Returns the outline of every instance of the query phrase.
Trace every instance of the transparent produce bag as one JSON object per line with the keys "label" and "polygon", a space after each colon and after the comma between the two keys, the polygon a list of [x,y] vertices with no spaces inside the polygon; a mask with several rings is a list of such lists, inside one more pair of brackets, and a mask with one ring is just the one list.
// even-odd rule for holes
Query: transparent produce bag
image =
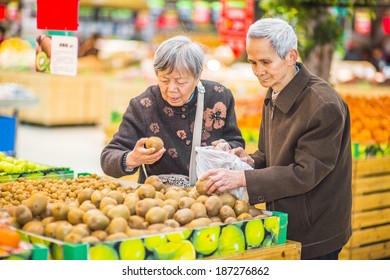
{"label": "transparent produce bag", "polygon": [[[198,178],[204,173],[210,169],[223,168],[231,170],[249,170],[254,169],[245,162],[241,161],[239,157],[235,155],[228,153],[230,152],[215,149],[211,146],[204,147],[195,147],[196,155],[196,162],[197,164],[196,169],[196,173]],[[245,187],[235,189],[228,191],[234,195],[241,200],[248,200],[248,195]]]}

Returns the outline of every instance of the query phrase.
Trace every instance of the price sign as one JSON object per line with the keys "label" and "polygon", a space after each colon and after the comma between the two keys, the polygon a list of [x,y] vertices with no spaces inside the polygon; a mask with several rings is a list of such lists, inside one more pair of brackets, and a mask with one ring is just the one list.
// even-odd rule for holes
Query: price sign
{"label": "price sign", "polygon": [[79,0],[54,1],[52,0],[37,0],[37,28],[45,30],[69,30],[76,31],[78,28],[78,10]]}
{"label": "price sign", "polygon": [[227,43],[233,51],[236,57],[240,56],[244,52],[245,48],[246,33],[249,26],[253,23],[254,17],[254,4],[253,0],[221,0],[222,7],[220,19],[218,26],[218,29],[221,40]]}

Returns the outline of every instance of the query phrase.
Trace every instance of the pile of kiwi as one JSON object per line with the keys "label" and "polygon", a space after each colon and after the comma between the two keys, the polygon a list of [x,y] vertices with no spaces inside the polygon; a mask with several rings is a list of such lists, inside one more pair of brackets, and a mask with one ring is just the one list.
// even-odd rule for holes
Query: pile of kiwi
{"label": "pile of kiwi", "polygon": [[[227,193],[216,195],[199,194],[195,186],[183,188],[163,184],[158,176],[149,176],[145,182],[134,189],[122,186],[119,182],[103,179],[95,174],[91,176],[84,176],[71,180],[44,180],[30,181],[22,179],[12,183],[0,184],[1,195],[6,193],[8,198],[15,198],[16,202],[7,198],[7,204],[0,205],[8,212],[11,225],[24,231],[53,238],[72,243],[86,242],[91,243],[113,240],[123,239],[134,236],[140,236],[183,229],[195,228],[263,217],[267,217],[262,211],[250,205],[246,201],[237,199],[234,195]],[[52,194],[57,194],[54,199]]]}

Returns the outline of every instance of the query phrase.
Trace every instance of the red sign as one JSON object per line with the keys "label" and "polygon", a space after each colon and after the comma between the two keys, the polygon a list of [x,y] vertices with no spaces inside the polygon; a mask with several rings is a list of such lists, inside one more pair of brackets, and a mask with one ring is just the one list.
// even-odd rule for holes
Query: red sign
{"label": "red sign", "polygon": [[78,10],[79,0],[56,1],[50,0],[37,0],[37,28],[47,30],[69,30],[76,31],[78,28]]}
{"label": "red sign", "polygon": [[387,14],[383,15],[382,20],[382,25],[383,33],[389,35],[390,33],[390,13],[385,13]]}
{"label": "red sign", "polygon": [[245,50],[246,34],[247,30],[254,20],[254,4],[253,0],[221,0],[222,7],[221,12],[220,20],[218,25],[218,29],[221,40],[225,42],[230,46],[234,53],[236,57],[240,56]]}
{"label": "red sign", "polygon": [[0,4],[0,21],[4,20],[6,17],[6,6],[4,4]]}
{"label": "red sign", "polygon": [[354,25],[355,23],[355,29],[356,33],[364,35],[369,35],[371,32],[371,20],[370,15],[368,10],[364,9],[360,9],[356,11]]}

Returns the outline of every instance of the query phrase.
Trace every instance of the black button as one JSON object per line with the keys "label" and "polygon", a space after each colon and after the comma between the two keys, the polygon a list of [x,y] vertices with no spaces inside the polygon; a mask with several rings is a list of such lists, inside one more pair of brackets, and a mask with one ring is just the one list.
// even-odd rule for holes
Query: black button
{"label": "black button", "polygon": [[266,201],[265,200],[263,196],[258,196],[258,202],[262,203]]}
{"label": "black button", "polygon": [[182,112],[185,112],[187,109],[186,105],[185,107],[184,105],[181,109]]}
{"label": "black button", "polygon": [[188,147],[191,143],[191,140],[187,139],[185,142],[185,143]]}
{"label": "black button", "polygon": [[182,114],[181,117],[182,119],[186,119],[186,115],[184,114]]}

